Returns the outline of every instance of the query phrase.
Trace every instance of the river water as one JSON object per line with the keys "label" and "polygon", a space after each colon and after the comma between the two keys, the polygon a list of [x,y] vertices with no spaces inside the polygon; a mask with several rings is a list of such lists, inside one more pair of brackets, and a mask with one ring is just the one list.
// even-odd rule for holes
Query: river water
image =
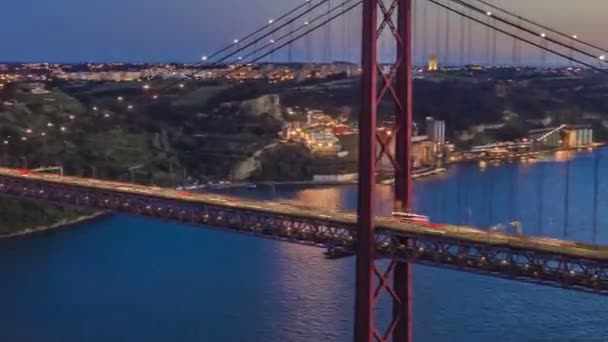
{"label": "river water", "polygon": [[[0,242],[0,341],[50,341],[65,342],[88,341],[268,341],[272,342],[351,341],[353,321],[354,259],[325,260],[320,249],[260,239],[198,227],[121,215],[117,215],[78,227]],[[483,170],[475,165],[452,166],[447,175],[415,181],[416,210],[430,215],[432,220],[488,226],[520,219],[525,234],[549,236],[608,244],[608,212],[602,209],[608,205],[608,180],[598,179],[598,216],[594,221],[595,158],[599,158],[598,174],[608,174],[608,150],[598,153],[558,154],[549,160],[526,164],[508,164]],[[414,333],[416,341],[608,341],[608,298],[582,293],[416,265],[414,269]],[[356,207],[356,188],[352,186],[305,188],[287,187],[231,190],[232,194],[263,199],[290,199],[324,207],[352,208]],[[390,212],[392,188],[382,185],[378,192],[378,210],[382,213]],[[380,312],[381,322],[387,310]]]}

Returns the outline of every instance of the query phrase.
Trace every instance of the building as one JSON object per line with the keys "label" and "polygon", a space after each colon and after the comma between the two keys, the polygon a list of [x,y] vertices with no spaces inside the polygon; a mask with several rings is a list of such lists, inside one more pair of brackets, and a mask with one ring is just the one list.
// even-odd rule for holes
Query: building
{"label": "building", "polygon": [[328,154],[335,154],[341,151],[341,146],[339,140],[336,136],[332,134],[331,129],[327,128],[311,131],[309,137],[308,141],[308,146],[311,151],[315,153]]}
{"label": "building", "polygon": [[354,131],[350,126],[344,125],[337,125],[333,127],[332,128],[332,133],[336,136],[347,135],[352,134],[355,132]]}
{"label": "building", "polygon": [[570,125],[564,130],[563,137],[563,147],[568,148],[573,148],[589,146],[593,143],[593,133],[592,129],[590,125]]}
{"label": "building", "polygon": [[427,117],[425,123],[426,134],[431,142],[441,145],[445,145],[445,121],[441,120],[436,120],[431,117]]}
{"label": "building", "polygon": [[593,131],[591,125],[566,125],[565,124],[558,126],[532,130],[529,131],[529,138],[534,144],[535,148],[574,148],[588,146],[593,143]]}
{"label": "building", "polygon": [[438,61],[436,55],[431,55],[429,59],[428,67],[428,71],[437,71],[438,69]]}
{"label": "building", "polygon": [[[431,141],[427,135],[412,136],[412,160],[414,167],[437,166],[440,162],[443,151],[439,145]],[[384,154],[379,161],[379,167],[382,169],[392,169],[392,163],[389,157]],[[395,157],[395,140],[393,139],[387,148],[389,149],[388,153]],[[378,142],[377,150],[380,151],[382,148]]]}

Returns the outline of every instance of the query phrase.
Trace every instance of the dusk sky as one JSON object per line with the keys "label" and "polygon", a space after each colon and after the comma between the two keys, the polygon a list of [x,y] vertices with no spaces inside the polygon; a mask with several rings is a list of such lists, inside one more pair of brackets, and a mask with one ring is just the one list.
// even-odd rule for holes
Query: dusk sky
{"label": "dusk sky", "polygon": [[[65,62],[92,61],[196,61],[204,54],[210,53],[233,39],[258,27],[269,19],[277,16],[298,5],[303,0],[60,0],[6,0],[0,13],[0,61],[42,61]],[[551,26],[575,33],[587,40],[600,45],[605,45],[608,28],[604,17],[608,10],[608,0],[494,0],[493,2]],[[353,59],[358,46],[359,31],[354,12],[347,27],[342,21],[333,25],[332,53],[336,59],[344,55],[344,47],[349,45]],[[434,50],[437,45],[435,29],[438,17],[442,18],[441,25],[445,25],[445,13],[428,3],[427,50]],[[511,57],[512,40],[499,39],[499,52],[504,58]],[[456,49],[449,56],[458,55],[459,44],[456,36],[461,20],[452,16],[453,45]],[[474,50],[476,55],[485,56],[485,41],[482,37],[485,31],[479,31]],[[416,59],[422,59],[422,20],[417,25]],[[304,50],[305,46],[302,42],[294,47],[296,57],[305,55]],[[532,59],[538,59],[539,52],[531,50],[525,53]],[[316,36],[317,50],[321,50],[322,38]],[[422,2],[418,1],[417,8],[419,18],[422,12]],[[348,45],[345,41],[346,26],[350,31]],[[445,38],[445,26],[440,31]]]}

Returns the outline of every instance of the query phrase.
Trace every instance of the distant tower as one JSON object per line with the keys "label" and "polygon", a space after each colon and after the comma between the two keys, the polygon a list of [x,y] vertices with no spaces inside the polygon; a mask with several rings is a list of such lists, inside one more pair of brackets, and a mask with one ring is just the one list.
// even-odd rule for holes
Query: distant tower
{"label": "distant tower", "polygon": [[437,71],[438,69],[438,63],[436,55],[431,55],[429,59],[428,70],[429,71]]}

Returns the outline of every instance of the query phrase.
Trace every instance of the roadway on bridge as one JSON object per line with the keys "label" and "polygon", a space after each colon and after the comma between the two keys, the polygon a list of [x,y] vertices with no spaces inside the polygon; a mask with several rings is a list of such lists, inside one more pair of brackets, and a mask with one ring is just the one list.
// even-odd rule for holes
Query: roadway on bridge
{"label": "roadway on bridge", "polygon": [[[201,193],[194,193],[166,188],[95,179],[26,172],[20,170],[5,168],[0,168],[0,176],[61,184],[64,185],[120,192],[128,194],[168,199],[191,203],[198,203],[236,210],[249,211],[311,219],[329,223],[343,224],[355,226],[357,219],[356,214],[334,210],[325,210],[288,202],[250,200],[217,194]],[[401,221],[393,217],[377,216],[376,219],[378,231],[387,230],[412,234],[419,234],[464,240],[485,245],[500,245],[527,250],[541,251],[601,261],[608,261],[608,248],[599,246],[543,237],[524,236],[499,232],[491,232],[470,227],[445,224],[437,224],[427,225]]]}

